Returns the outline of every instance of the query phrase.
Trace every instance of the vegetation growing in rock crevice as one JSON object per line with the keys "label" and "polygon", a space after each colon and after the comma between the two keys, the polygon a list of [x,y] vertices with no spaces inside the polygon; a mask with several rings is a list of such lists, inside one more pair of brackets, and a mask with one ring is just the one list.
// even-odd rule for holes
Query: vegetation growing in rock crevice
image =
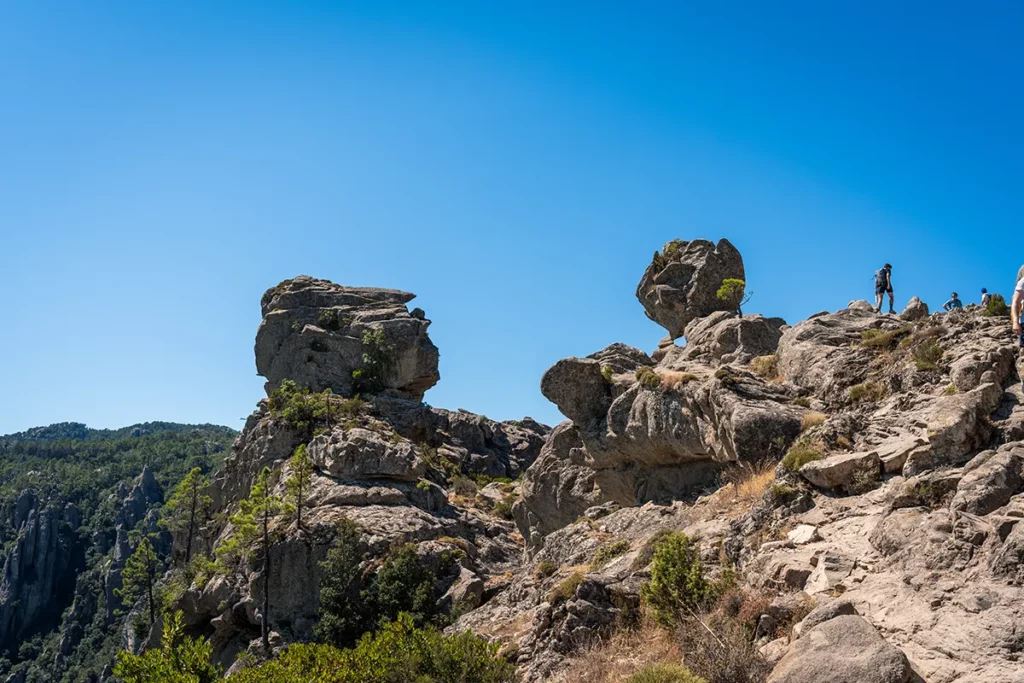
{"label": "vegetation growing in rock crevice", "polygon": [[782,459],[781,464],[787,469],[791,471],[796,472],[804,465],[810,462],[820,460],[824,458],[824,453],[816,448],[806,445],[794,444]]}
{"label": "vegetation growing in rock crevice", "polygon": [[870,380],[854,386],[849,390],[849,399],[854,402],[871,403],[877,402],[884,398],[886,391],[883,385]]}
{"label": "vegetation growing in rock crevice", "polygon": [[651,581],[641,587],[641,599],[655,620],[663,626],[670,627],[678,623],[685,615],[706,610],[717,598],[722,588],[706,577],[697,549],[686,535],[680,532],[668,534],[656,544],[652,561]]}
{"label": "vegetation growing in rock crevice", "polygon": [[728,309],[736,312],[742,319],[742,306],[746,304],[753,295],[753,292],[745,292],[746,284],[744,280],[733,278],[728,278],[723,280],[722,284],[716,293],[717,298],[725,303]]}
{"label": "vegetation growing in rock crevice", "polygon": [[383,390],[391,379],[396,369],[397,360],[396,355],[396,347],[388,341],[383,329],[378,328],[364,330],[362,340],[363,352],[362,357],[363,367],[352,371],[353,386],[357,392],[377,393]]}

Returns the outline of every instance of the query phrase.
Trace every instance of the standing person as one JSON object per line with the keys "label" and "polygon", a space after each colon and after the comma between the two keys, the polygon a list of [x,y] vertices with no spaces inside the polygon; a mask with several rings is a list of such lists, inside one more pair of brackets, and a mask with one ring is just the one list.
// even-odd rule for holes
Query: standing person
{"label": "standing person", "polygon": [[986,288],[981,288],[981,306],[986,307],[991,297]]}
{"label": "standing person", "polygon": [[891,281],[891,274],[892,266],[887,263],[875,273],[876,313],[880,313],[884,296],[888,292],[889,302],[889,314],[895,314],[893,289]]}
{"label": "standing person", "polygon": [[962,310],[963,306],[961,300],[958,299],[958,295],[955,291],[951,295],[951,299],[943,305],[943,309],[948,312],[955,310]]}

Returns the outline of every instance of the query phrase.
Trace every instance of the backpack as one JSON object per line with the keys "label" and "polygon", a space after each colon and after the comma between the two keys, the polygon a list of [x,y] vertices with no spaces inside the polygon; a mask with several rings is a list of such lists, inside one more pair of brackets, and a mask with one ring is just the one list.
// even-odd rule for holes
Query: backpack
{"label": "backpack", "polygon": [[875,272],[875,284],[876,288],[883,288],[887,287],[888,283],[888,276],[887,272],[885,268],[881,268]]}

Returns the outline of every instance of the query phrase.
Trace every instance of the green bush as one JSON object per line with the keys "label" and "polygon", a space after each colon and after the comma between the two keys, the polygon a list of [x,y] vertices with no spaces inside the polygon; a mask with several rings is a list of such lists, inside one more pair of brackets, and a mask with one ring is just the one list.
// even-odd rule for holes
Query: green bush
{"label": "green bush", "polygon": [[796,472],[804,465],[810,462],[824,458],[824,454],[819,450],[810,447],[794,445],[786,454],[783,458],[781,462],[783,466],[791,471]]}
{"label": "green bush", "polygon": [[495,515],[506,520],[510,520],[513,518],[512,513],[513,506],[516,500],[516,496],[512,495],[506,495],[503,499],[495,503],[491,511]]}
{"label": "green bush", "polygon": [[553,575],[557,571],[558,567],[554,563],[545,560],[538,563],[534,570],[534,576],[539,579],[543,579]]}
{"label": "green bush", "polygon": [[127,652],[119,652],[113,672],[123,683],[215,683],[221,679],[221,670],[210,663],[213,645],[207,640],[196,640],[185,636],[181,611],[168,618],[163,630],[162,647],[150,649],[138,656]]}
{"label": "green bush", "polygon": [[983,311],[983,316],[994,317],[1006,317],[1010,316],[1011,312],[1010,308],[1007,304],[1002,294],[992,294]]}
{"label": "green bush", "polygon": [[330,417],[328,411],[336,412],[332,402],[332,393],[330,389],[317,393],[313,393],[297,385],[294,381],[286,379],[271,393],[268,403],[272,416],[284,422],[293,429],[308,436],[312,435],[316,425],[325,425]]}
{"label": "green bush", "polygon": [[646,666],[635,674],[626,679],[626,683],[708,683],[705,679],[695,676],[686,668],[678,664],[660,663]]}
{"label": "green bush", "polygon": [[742,317],[741,307],[749,300],[752,293],[746,293],[745,289],[746,285],[744,280],[732,278],[728,278],[723,280],[722,284],[716,293],[717,298],[723,302],[728,308],[728,310],[734,310]]}
{"label": "green bush", "polygon": [[812,404],[810,398],[806,397],[799,397],[792,399],[791,404],[806,408],[810,408]]}
{"label": "green bush", "polygon": [[607,365],[602,365],[601,370],[602,376],[607,383],[613,383],[613,371],[612,367]]}
{"label": "green bush", "polygon": [[872,349],[878,351],[888,350],[894,347],[899,340],[912,332],[912,327],[908,326],[893,330],[884,331],[879,329],[874,329],[864,330],[861,334],[861,345],[866,348]]}
{"label": "green bush", "polygon": [[318,323],[321,328],[335,331],[339,329],[340,325],[340,321],[338,311],[335,309],[320,309],[318,316]]}
{"label": "green bush", "polygon": [[655,389],[659,387],[661,382],[660,376],[649,366],[642,366],[636,371],[635,375],[636,379],[641,386],[647,389]]}
{"label": "green bush", "polygon": [[630,545],[628,541],[624,540],[618,540],[600,547],[594,555],[591,565],[591,570],[595,571],[601,568],[607,564],[613,559],[622,555],[629,551]]}
{"label": "green bush", "polygon": [[867,381],[851,388],[849,394],[850,400],[856,402],[876,402],[882,399],[885,395],[885,387],[873,381]]}
{"label": "green bush", "polygon": [[396,364],[396,347],[387,340],[383,329],[378,328],[364,330],[362,341],[363,352],[362,356],[363,367],[353,371],[352,375],[355,391],[374,393],[382,391],[393,376]]}
{"label": "green bush", "polygon": [[943,351],[935,338],[929,338],[915,347],[913,352],[916,368],[923,371],[931,371],[938,369],[938,361],[943,357]]}
{"label": "green bush", "polygon": [[584,575],[581,571],[576,571],[553,587],[548,596],[548,602],[555,606],[571,598],[582,583],[584,579]]}
{"label": "green bush", "polygon": [[467,632],[446,636],[432,628],[418,628],[410,615],[402,614],[394,621],[383,626],[378,633],[365,635],[353,649],[345,650],[322,644],[297,644],[290,647],[276,660],[238,672],[227,679],[231,683],[405,683],[513,683],[515,672],[513,666],[499,657],[497,644],[492,644]]}
{"label": "green bush", "polygon": [[656,545],[651,570],[651,581],[641,586],[641,598],[657,622],[668,628],[678,624],[681,618],[691,612],[699,612],[708,608],[718,596],[719,591],[717,585],[705,577],[698,550],[682,532],[674,532],[665,537]]}

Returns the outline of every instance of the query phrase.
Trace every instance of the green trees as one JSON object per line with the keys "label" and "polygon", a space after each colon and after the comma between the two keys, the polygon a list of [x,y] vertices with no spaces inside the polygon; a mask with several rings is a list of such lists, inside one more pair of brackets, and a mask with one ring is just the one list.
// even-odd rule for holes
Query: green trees
{"label": "green trees", "polygon": [[207,520],[210,506],[213,502],[205,492],[210,482],[204,477],[200,468],[196,467],[191,470],[175,488],[165,507],[165,514],[162,520],[163,525],[173,532],[184,532],[186,536],[186,544],[184,564],[191,563],[193,540],[201,524]]}
{"label": "green trees", "polygon": [[[366,571],[362,564],[364,556],[359,527],[345,520],[338,528],[336,539],[321,567],[319,621],[315,633],[317,639],[339,647],[349,647],[364,633],[379,628],[404,613],[418,626],[428,623],[438,615],[434,572],[421,560],[412,544],[395,547],[386,554],[375,573]],[[439,571],[446,571],[448,567],[442,566]]]}
{"label": "green trees", "polygon": [[313,467],[312,459],[309,455],[305,444],[301,444],[295,451],[290,461],[291,472],[286,482],[286,487],[289,498],[289,504],[295,509],[297,529],[302,532],[302,513],[310,484],[312,479]]}
{"label": "green trees", "polygon": [[268,405],[273,416],[289,425],[292,429],[309,437],[313,436],[318,430],[332,427],[332,413],[336,412],[333,399],[333,391],[329,388],[317,393],[311,392],[290,380],[283,380],[279,386],[272,391],[268,401]]}
{"label": "green trees", "polygon": [[400,681],[424,683],[511,683],[514,679],[514,667],[498,656],[498,647],[468,632],[445,636],[433,628],[418,628],[409,615],[403,614],[373,635],[366,634],[353,649],[343,650],[327,645],[292,645],[276,660],[239,672],[228,679],[229,683],[277,683],[288,681],[298,683],[394,683]]}
{"label": "green trees", "polygon": [[745,293],[745,281],[740,279],[728,278],[723,280],[722,284],[716,294],[717,298],[722,301],[728,306],[730,310],[735,310],[742,318],[742,306],[748,302],[753,292]]}
{"label": "green trees", "polygon": [[365,632],[372,628],[372,615],[364,593],[363,574],[360,566],[364,555],[360,542],[360,531],[357,525],[344,519],[338,526],[336,539],[329,551],[325,561],[321,563],[319,618],[314,634],[317,640],[341,647],[351,645]]}
{"label": "green trees", "polygon": [[271,521],[279,515],[290,513],[290,506],[278,496],[271,492],[271,470],[265,466],[253,485],[248,498],[240,501],[238,512],[230,517],[234,533],[217,549],[218,559],[222,564],[259,558],[263,580],[263,600],[261,620],[261,633],[264,649],[269,651],[270,578],[270,550],[273,544],[279,540],[280,530],[271,529]]}
{"label": "green trees", "polygon": [[148,624],[150,629],[155,622],[157,607],[156,585],[158,572],[160,568],[160,561],[148,537],[143,536],[132,554],[127,561],[121,575],[122,587],[114,591],[123,600],[125,605],[130,606],[142,597],[148,613],[149,619]]}
{"label": "green trees", "polygon": [[983,315],[990,317],[1009,317],[1011,312],[1002,294],[992,294],[983,310]]}
{"label": "green trees", "polygon": [[209,642],[196,640],[185,636],[181,612],[169,616],[164,626],[161,649],[153,648],[140,655],[122,651],[118,653],[114,673],[123,683],[215,683],[220,680],[221,670],[210,663],[212,648]]}
{"label": "green trees", "polygon": [[641,599],[651,610],[654,617],[660,624],[670,627],[679,622],[680,618],[707,608],[718,597],[719,587],[705,577],[699,554],[699,549],[691,545],[689,538],[679,531],[668,535],[657,544],[654,552],[650,582],[641,586]]}
{"label": "green trees", "polygon": [[375,393],[384,389],[394,372],[396,362],[394,345],[388,341],[382,328],[365,330],[362,338],[363,352],[362,358],[363,367],[352,372],[353,383],[356,391]]}

